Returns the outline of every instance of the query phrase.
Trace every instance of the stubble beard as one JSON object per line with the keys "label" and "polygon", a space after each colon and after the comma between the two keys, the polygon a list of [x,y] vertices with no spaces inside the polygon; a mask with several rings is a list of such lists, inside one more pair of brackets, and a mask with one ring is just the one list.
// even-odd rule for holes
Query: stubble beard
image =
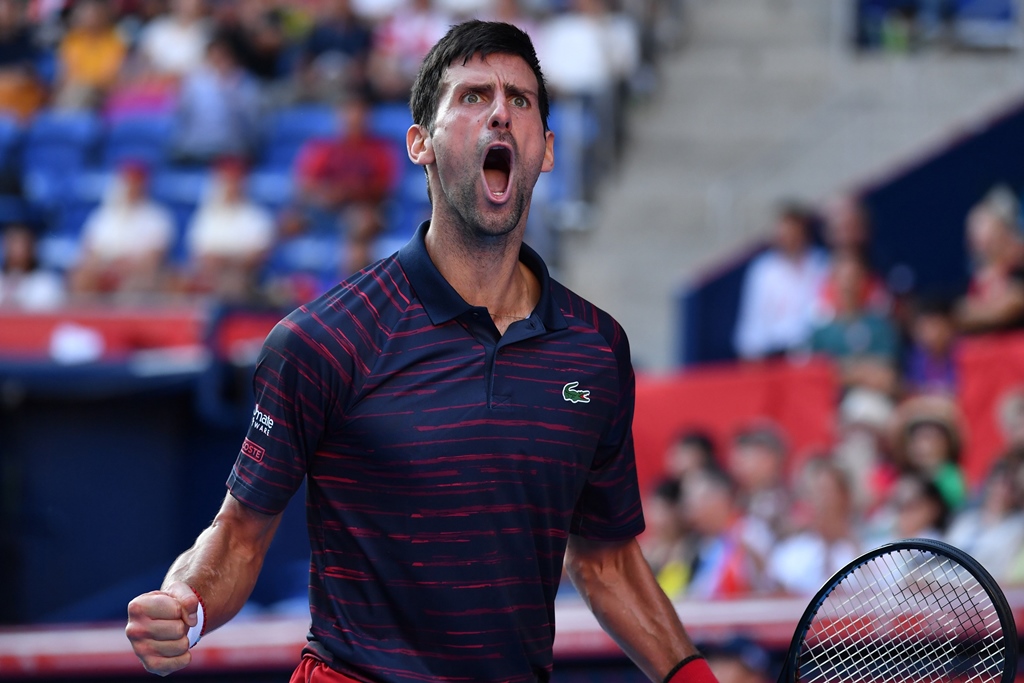
{"label": "stubble beard", "polygon": [[[461,179],[448,188],[442,182],[441,191],[449,208],[449,219],[455,224],[456,232],[466,246],[472,248],[501,249],[508,245],[525,214],[532,191],[525,176],[519,172],[515,178],[515,185],[509,183],[506,192],[514,192],[514,196],[505,204],[493,207],[492,211],[481,210],[480,206],[482,190],[480,176]],[[515,140],[510,136],[500,135],[495,139],[508,142],[513,149],[513,158],[520,159]],[[485,144],[489,145],[496,140],[492,139]]]}
{"label": "stubble beard", "polygon": [[489,248],[504,247],[510,242],[526,210],[527,196],[518,187],[515,195],[508,204],[498,207],[496,212],[490,215],[478,209],[479,189],[469,186],[461,186],[450,191],[445,190],[444,194],[454,214],[457,231],[467,245],[485,246]]}

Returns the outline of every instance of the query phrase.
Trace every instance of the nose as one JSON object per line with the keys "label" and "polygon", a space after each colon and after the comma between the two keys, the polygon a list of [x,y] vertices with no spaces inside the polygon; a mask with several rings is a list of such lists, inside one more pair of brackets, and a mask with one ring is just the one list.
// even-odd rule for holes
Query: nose
{"label": "nose", "polygon": [[490,127],[496,129],[504,128],[509,130],[511,121],[510,112],[506,102],[499,98],[496,103],[491,115],[489,123]]}

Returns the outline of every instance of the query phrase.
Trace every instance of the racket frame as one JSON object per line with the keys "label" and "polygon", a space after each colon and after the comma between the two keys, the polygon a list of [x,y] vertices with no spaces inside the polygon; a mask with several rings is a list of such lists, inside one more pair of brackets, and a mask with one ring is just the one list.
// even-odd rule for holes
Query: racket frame
{"label": "racket frame", "polygon": [[1006,663],[1000,683],[1014,683],[1018,661],[1018,633],[1012,611],[999,585],[987,570],[973,557],[961,549],[941,541],[924,538],[910,538],[884,544],[857,557],[835,573],[817,592],[807,606],[796,628],[777,683],[795,683],[798,672],[797,659],[802,648],[802,643],[817,612],[831,593],[845,578],[859,567],[880,556],[901,551],[918,550],[950,559],[958,563],[972,575],[991,598],[999,619],[1002,630],[1006,633],[1004,650]]}

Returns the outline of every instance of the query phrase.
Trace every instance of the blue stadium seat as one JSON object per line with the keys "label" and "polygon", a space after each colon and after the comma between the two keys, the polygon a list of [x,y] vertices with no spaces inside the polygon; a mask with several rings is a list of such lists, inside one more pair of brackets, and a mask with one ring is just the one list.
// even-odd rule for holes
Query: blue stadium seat
{"label": "blue stadium seat", "polygon": [[21,196],[0,194],[0,226],[3,226],[14,223],[22,223],[30,220],[31,214],[28,206],[25,200]]}
{"label": "blue stadium seat", "polygon": [[116,119],[108,125],[106,135],[101,146],[101,162],[104,166],[113,167],[127,160],[140,161],[154,168],[160,168],[168,162],[168,149],[174,128],[174,118],[170,115],[140,115]]}
{"label": "blue stadium seat", "polygon": [[209,169],[183,169],[169,168],[155,171],[151,177],[150,191],[155,200],[168,204],[197,205],[202,199],[209,182],[210,173]]}
{"label": "blue stadium seat", "polygon": [[388,103],[375,105],[371,111],[369,124],[371,131],[380,136],[393,140],[400,145],[404,151],[406,140],[406,133],[413,122],[411,113],[407,105],[403,103]]}
{"label": "blue stadium seat", "polygon": [[18,157],[23,137],[23,127],[16,117],[0,113],[0,168],[9,169],[17,167],[19,163]]}
{"label": "blue stadium seat", "polygon": [[69,184],[70,193],[72,200],[80,203],[97,204],[103,200],[115,179],[115,173],[108,170],[83,170],[74,174]]}
{"label": "blue stadium seat", "polygon": [[255,170],[248,176],[247,187],[249,196],[253,201],[273,211],[277,211],[291,203],[294,193],[294,182],[290,171],[279,169],[275,170]]}
{"label": "blue stadium seat", "polygon": [[59,210],[62,204],[68,200],[74,175],[51,167],[41,167],[24,171],[22,177],[22,183],[24,195],[31,205],[43,215],[49,215]]}
{"label": "blue stadium seat", "polygon": [[87,112],[56,110],[45,110],[36,114],[27,128],[22,156],[23,167],[26,172],[39,171],[58,171],[65,174],[72,170],[83,167],[92,161],[102,129],[101,122],[95,114]]}
{"label": "blue stadium seat", "polygon": [[266,268],[269,275],[280,275],[294,273],[305,273],[328,279],[336,276],[343,257],[344,246],[336,230],[334,233],[302,235],[279,243],[271,253]]}
{"label": "blue stadium seat", "polygon": [[1024,41],[1019,24],[1017,3],[1013,0],[955,0],[953,9],[954,19],[954,33],[958,42],[963,45],[978,48],[995,48],[1000,49],[1020,47]]}
{"label": "blue stadium seat", "polygon": [[267,121],[264,149],[260,164],[261,168],[271,170],[290,169],[301,147],[310,139],[335,137],[340,132],[340,124],[336,112],[332,107],[324,105],[305,105],[281,109],[271,114]]}

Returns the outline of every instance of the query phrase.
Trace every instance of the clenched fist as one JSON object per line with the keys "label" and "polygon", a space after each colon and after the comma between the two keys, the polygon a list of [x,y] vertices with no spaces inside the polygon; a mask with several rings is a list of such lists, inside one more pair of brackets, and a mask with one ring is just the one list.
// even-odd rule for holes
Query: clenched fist
{"label": "clenched fist", "polygon": [[194,591],[184,582],[174,582],[163,591],[153,591],[136,597],[128,604],[128,621],[125,631],[134,651],[147,671],[163,676],[183,668],[191,662],[188,635],[189,628],[196,625],[198,620],[199,599]]}

